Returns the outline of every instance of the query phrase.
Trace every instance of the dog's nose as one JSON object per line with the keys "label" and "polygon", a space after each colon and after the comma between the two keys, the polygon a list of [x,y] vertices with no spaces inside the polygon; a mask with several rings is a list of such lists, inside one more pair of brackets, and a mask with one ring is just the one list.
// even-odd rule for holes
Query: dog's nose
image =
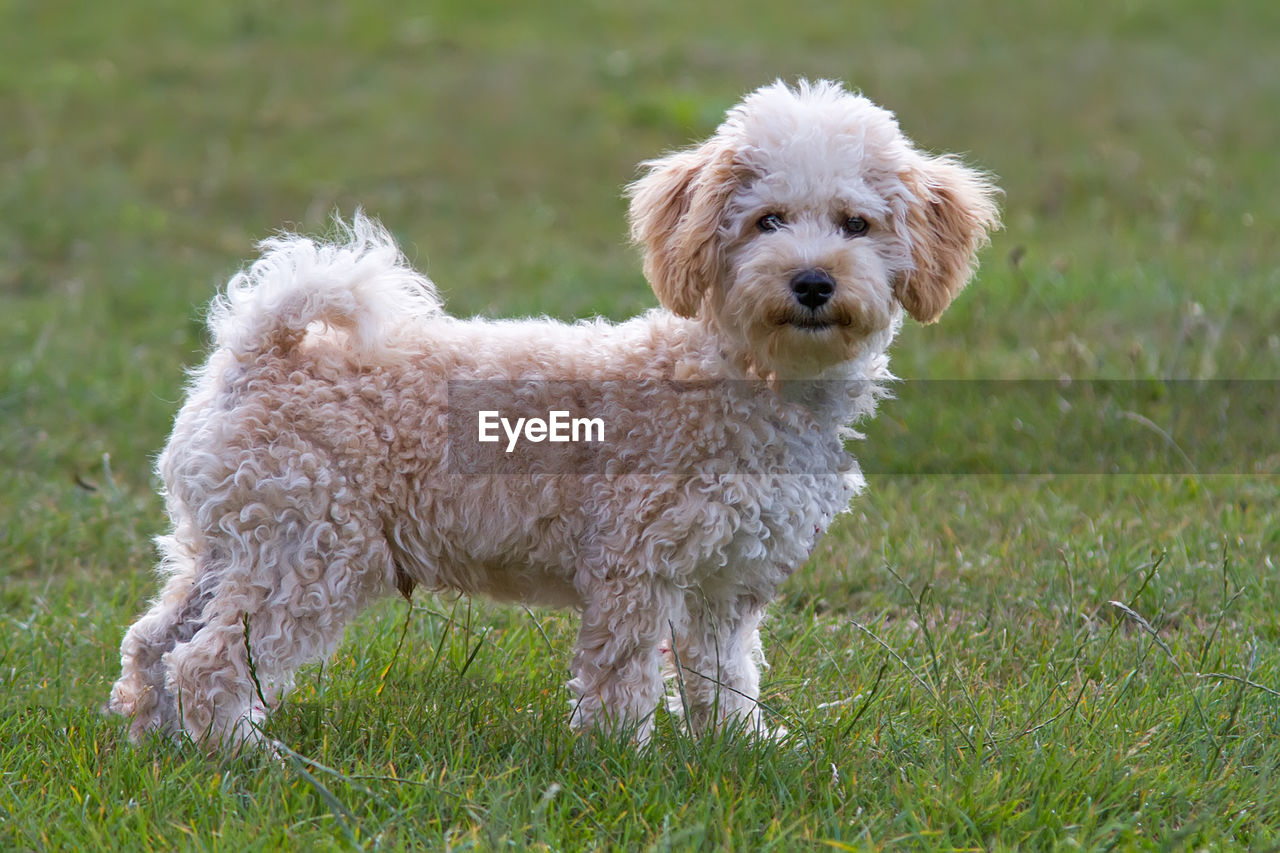
{"label": "dog's nose", "polygon": [[791,280],[790,285],[793,293],[800,304],[812,310],[819,308],[829,300],[834,293],[835,285],[834,279],[825,271],[820,269],[806,269],[796,274]]}

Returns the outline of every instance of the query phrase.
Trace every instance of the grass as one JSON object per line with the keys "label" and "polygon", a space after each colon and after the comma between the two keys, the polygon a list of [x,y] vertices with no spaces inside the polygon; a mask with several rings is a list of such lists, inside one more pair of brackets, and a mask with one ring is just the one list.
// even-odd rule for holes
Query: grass
{"label": "grass", "polygon": [[[906,329],[895,350],[896,372],[911,379],[1255,379],[1280,377],[1280,274],[1276,269],[1280,126],[1280,11],[1272,4],[1118,3],[1086,8],[1047,3],[729,4],[378,3],[56,4],[8,0],[0,15],[0,573],[0,847],[7,849],[542,848],[1270,848],[1280,844],[1280,579],[1274,421],[1235,417],[1228,437],[1264,455],[1201,473],[1119,464],[1120,476],[1038,474],[1034,448],[991,468],[972,449],[973,403],[940,406],[905,392],[870,426],[865,456],[883,461],[870,487],[785,588],[768,624],[765,703],[793,736],[760,746],[732,735],[692,742],[661,715],[655,749],[576,743],[565,730],[571,615],[430,598],[385,602],[355,624],[335,657],[307,672],[270,727],[291,750],[280,763],[257,756],[212,759],[161,743],[129,748],[119,723],[98,713],[117,671],[120,633],[153,592],[151,539],[163,524],[149,468],[182,395],[183,369],[201,358],[201,307],[262,236],[283,225],[319,229],[331,210],[363,206],[389,224],[459,313],[627,316],[653,303],[624,235],[621,189],[641,160],[706,134],[740,93],[776,76],[841,77],[897,111],[907,132],[931,149],[957,150],[1001,177],[1006,217],[977,281],[936,327]],[[950,446],[968,462],[947,476],[911,476],[910,428],[928,426],[927,459]],[[989,421],[1035,423],[1013,395],[987,401]]]}

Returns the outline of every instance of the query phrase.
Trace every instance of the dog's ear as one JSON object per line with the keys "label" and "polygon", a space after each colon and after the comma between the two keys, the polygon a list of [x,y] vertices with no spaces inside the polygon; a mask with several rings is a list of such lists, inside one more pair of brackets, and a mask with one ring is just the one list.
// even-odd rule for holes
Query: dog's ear
{"label": "dog's ear", "polygon": [[976,267],[976,252],[988,242],[988,232],[999,227],[999,212],[995,200],[998,191],[985,174],[966,167],[953,157],[917,155],[911,167],[900,175],[909,196],[902,222],[910,247],[913,268],[901,276],[895,286],[896,296],[907,312],[921,323],[933,323],[970,279]]}
{"label": "dog's ear", "polygon": [[678,152],[642,165],[649,171],[628,188],[631,237],[644,249],[644,272],[661,304],[677,315],[691,317],[696,316],[707,289],[720,274],[722,259],[718,233],[725,205],[738,181],[734,166],[734,151],[728,146],[714,139],[695,149]]}

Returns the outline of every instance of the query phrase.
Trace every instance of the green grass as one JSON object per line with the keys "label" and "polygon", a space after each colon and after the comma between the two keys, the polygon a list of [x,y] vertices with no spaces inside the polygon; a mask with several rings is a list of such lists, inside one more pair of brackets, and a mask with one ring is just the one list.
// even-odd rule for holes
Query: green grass
{"label": "green grass", "polygon": [[[907,328],[895,348],[895,371],[907,378],[1280,378],[1280,196],[1280,7],[1262,2],[880,4],[438,3],[42,3],[0,2],[0,739],[0,849],[544,848],[1272,848],[1280,844],[1280,534],[1275,453],[1229,475],[1023,476],[873,476],[870,488],[787,585],[767,624],[765,703],[793,735],[777,744],[687,739],[662,715],[654,749],[576,743],[565,729],[571,615],[429,598],[386,602],[358,621],[334,659],[307,671],[270,728],[293,752],[280,764],[258,756],[212,759],[165,744],[128,747],[120,723],[99,713],[117,671],[120,634],[153,592],[151,538],[163,525],[150,469],[203,345],[201,307],[262,236],[283,225],[319,230],[332,210],[362,206],[386,221],[460,314],[624,317],[654,303],[624,236],[622,189],[639,161],[708,133],[742,92],[778,76],[840,77],[893,109],[922,146],[955,151],[1001,176],[1007,227],[984,254],[981,276],[937,326]],[[895,439],[918,423],[968,455],[970,412],[906,395],[869,428],[867,455],[907,469]],[[1274,449],[1275,423],[1239,418],[1240,441]],[[1026,416],[1012,400],[992,403],[998,420]]]}

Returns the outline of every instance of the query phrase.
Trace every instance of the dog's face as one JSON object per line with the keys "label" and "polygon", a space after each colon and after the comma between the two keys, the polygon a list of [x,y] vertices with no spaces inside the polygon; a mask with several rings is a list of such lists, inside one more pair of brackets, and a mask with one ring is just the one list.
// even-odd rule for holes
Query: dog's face
{"label": "dog's face", "polygon": [[702,146],[648,163],[649,172],[631,188],[632,234],[645,248],[645,272],[663,305],[677,314],[709,321],[762,375],[807,376],[856,357],[869,344],[886,344],[904,309],[922,322],[933,322],[972,274],[976,252],[997,220],[993,189],[984,176],[948,159],[918,153],[900,133],[892,114],[825,81],[793,90],[779,83],[760,89],[732,110],[715,135]]}

